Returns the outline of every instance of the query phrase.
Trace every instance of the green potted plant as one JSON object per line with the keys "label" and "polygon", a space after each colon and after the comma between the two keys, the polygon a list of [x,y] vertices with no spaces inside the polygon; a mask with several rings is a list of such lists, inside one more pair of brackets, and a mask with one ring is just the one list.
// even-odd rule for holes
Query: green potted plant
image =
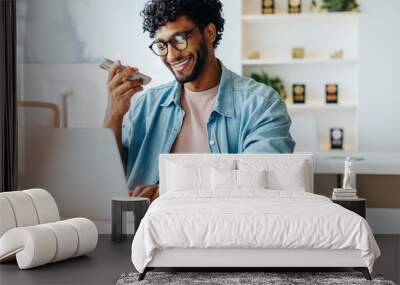
{"label": "green potted plant", "polygon": [[[320,10],[330,12],[334,12],[355,11],[359,11],[359,9],[360,5],[358,4],[357,0],[319,0],[321,1],[316,0],[312,0],[312,7],[315,8],[319,6]],[[317,2],[321,2],[320,7]]]}
{"label": "green potted plant", "polygon": [[286,90],[285,90],[283,82],[278,76],[274,77],[270,77],[266,72],[262,72],[261,74],[253,73],[251,74],[251,78],[252,78],[258,82],[259,82],[271,87],[276,90],[283,100],[286,100],[287,96]]}

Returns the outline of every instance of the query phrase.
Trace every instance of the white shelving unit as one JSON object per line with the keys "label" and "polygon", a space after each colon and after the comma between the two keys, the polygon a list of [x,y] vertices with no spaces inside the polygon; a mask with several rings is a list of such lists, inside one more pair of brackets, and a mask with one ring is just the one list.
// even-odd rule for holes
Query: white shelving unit
{"label": "white shelving unit", "polygon": [[312,103],[303,104],[299,104],[287,103],[287,108],[288,106],[289,111],[355,111],[357,107],[355,104],[349,103],[330,104]]}
{"label": "white shelving unit", "polygon": [[[270,15],[261,15],[261,0],[241,0],[241,18],[240,22],[241,36],[241,73],[246,76],[264,71],[273,76],[278,76],[283,80],[288,96],[287,105],[293,121],[299,116],[311,116],[315,121],[318,129],[320,150],[329,150],[330,140],[329,130],[333,127],[339,127],[344,129],[344,151],[358,150],[357,112],[358,102],[358,13],[350,12],[326,13],[312,13],[307,7],[309,0],[302,0],[306,7],[303,14],[286,14],[287,0],[275,0],[276,14]],[[306,104],[292,104],[292,87],[294,83],[306,84]],[[329,83],[338,84],[338,104],[325,104],[325,85]],[[292,59],[291,53],[293,47],[301,47],[305,49],[305,59]],[[343,50],[344,56],[339,59],[331,59],[329,55],[337,50]],[[248,59],[249,54],[257,51],[260,55],[260,59]],[[295,133],[299,133],[298,129]]]}
{"label": "white shelving unit", "polygon": [[353,64],[357,63],[357,58],[350,58],[332,59],[328,57],[323,58],[307,58],[303,59],[281,58],[271,58],[249,59],[242,59],[242,66],[253,66],[274,65],[280,65],[303,64]]}
{"label": "white shelving unit", "polygon": [[[359,14],[355,12],[335,12],[327,13],[311,12],[296,14],[281,13],[273,14],[256,14],[256,13],[260,11],[255,11],[255,14],[245,14],[242,15],[242,20],[250,22],[251,21],[261,21],[290,20],[306,20],[322,18],[322,19],[331,18],[335,18],[336,20],[340,20],[346,18],[353,17]],[[261,8],[261,3],[260,6]]]}

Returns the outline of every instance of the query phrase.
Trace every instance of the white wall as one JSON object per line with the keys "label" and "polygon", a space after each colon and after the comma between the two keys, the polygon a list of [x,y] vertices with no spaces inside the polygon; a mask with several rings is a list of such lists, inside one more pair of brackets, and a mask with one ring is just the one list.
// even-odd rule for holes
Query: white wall
{"label": "white wall", "polygon": [[400,1],[396,0],[387,0],[383,1],[369,0],[360,0],[362,10],[360,22],[359,55],[360,55],[359,72],[359,149],[365,151],[400,151],[400,87],[399,83],[400,73]]}
{"label": "white wall", "polygon": [[241,38],[241,23],[238,17],[241,13],[242,9],[240,0],[222,0],[223,6],[223,13],[226,21],[225,22],[223,38],[217,50],[217,55],[225,65],[236,73],[241,74],[242,70],[241,61],[241,46],[240,42]]}

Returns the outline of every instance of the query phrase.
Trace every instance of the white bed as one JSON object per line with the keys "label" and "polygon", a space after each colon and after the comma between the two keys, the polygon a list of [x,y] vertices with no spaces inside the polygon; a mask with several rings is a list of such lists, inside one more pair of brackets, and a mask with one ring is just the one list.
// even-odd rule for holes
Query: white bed
{"label": "white bed", "polygon": [[[132,244],[132,262],[143,278],[147,270],[157,267],[285,267],[348,267],[361,268],[367,279],[372,271],[374,260],[381,254],[366,220],[356,214],[332,202],[328,198],[313,194],[313,163],[311,154],[289,154],[285,155],[265,154],[244,155],[240,154],[162,154],[160,158],[160,197],[152,203],[137,231]],[[233,175],[234,185],[230,180],[229,175]]]}

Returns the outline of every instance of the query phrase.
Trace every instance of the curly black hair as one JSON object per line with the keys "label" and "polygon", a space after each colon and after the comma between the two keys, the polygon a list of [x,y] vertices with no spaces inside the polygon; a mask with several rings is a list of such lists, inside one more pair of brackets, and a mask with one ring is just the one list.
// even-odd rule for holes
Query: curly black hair
{"label": "curly black hair", "polygon": [[202,29],[210,23],[215,25],[217,33],[213,48],[216,48],[221,40],[225,22],[222,11],[222,3],[218,0],[150,0],[145,6],[141,14],[144,18],[143,25],[143,32],[150,32],[150,37],[154,38],[156,32],[160,27],[164,26],[167,22],[174,21],[181,16],[186,16]]}

